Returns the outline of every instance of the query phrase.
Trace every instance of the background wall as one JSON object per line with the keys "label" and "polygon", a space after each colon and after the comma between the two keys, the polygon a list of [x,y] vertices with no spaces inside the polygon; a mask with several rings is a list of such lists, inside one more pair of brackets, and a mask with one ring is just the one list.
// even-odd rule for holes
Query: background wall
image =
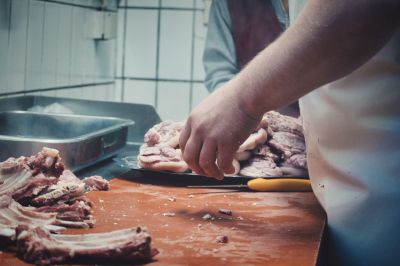
{"label": "background wall", "polygon": [[163,119],[183,120],[188,114],[190,110],[209,94],[203,84],[204,74],[202,62],[202,56],[206,32],[206,27],[203,22],[204,0],[122,0],[119,5],[118,38],[116,80],[116,87],[122,101],[129,102],[144,103],[154,105]]}
{"label": "background wall", "polygon": [[[98,41],[86,38],[84,32],[85,19],[96,9],[101,1],[85,0],[42,1],[38,0],[0,0],[0,97],[28,94],[95,99],[103,100],[110,99],[115,99],[114,80],[114,68],[116,40]],[[117,11],[117,1],[108,1],[109,9]]]}
{"label": "background wall", "polygon": [[86,38],[84,32],[86,19],[98,8],[102,1],[95,0],[0,0],[0,97],[8,97],[29,94],[150,104],[155,107],[163,119],[183,120],[192,108],[209,94],[203,84],[204,75],[202,56],[206,33],[204,22],[204,0],[107,0],[107,9],[118,13],[118,26],[117,39],[101,41]]}

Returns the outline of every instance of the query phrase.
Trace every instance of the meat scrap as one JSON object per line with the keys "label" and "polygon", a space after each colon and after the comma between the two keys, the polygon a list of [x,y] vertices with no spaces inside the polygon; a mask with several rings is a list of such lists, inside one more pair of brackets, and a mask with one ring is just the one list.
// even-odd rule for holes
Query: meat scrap
{"label": "meat scrap", "polygon": [[151,237],[147,232],[139,227],[114,231],[105,233],[100,233],[76,235],[51,234],[47,231],[39,227],[19,226],[17,229],[17,235],[16,239],[17,245],[17,256],[26,261],[38,265],[49,265],[76,262],[88,262],[92,265],[95,261],[103,263],[107,261],[114,260],[120,262],[145,261],[149,260],[159,252],[155,249],[151,249]]}
{"label": "meat scrap", "polygon": [[109,190],[110,186],[109,187],[109,182],[102,177],[100,176],[94,175],[96,176],[87,177],[83,179],[83,181],[88,188],[90,190],[105,191]]}
{"label": "meat scrap", "polygon": [[232,211],[228,209],[220,208],[218,211],[219,213],[227,215],[232,215]]}

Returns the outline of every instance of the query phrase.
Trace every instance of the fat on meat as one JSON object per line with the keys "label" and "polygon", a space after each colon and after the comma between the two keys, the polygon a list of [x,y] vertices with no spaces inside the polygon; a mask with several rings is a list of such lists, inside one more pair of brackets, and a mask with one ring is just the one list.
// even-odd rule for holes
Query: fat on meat
{"label": "fat on meat", "polygon": [[281,177],[283,174],[282,170],[281,170],[271,158],[257,156],[252,158],[245,164],[244,164],[240,171],[240,174],[244,176],[255,177]]}
{"label": "fat on meat", "polygon": [[166,120],[151,127],[145,135],[144,138],[145,143],[149,146],[154,146],[160,144],[169,146],[175,149],[179,144],[179,137],[184,125],[184,122],[175,122],[171,120]]}
{"label": "fat on meat", "polygon": [[262,144],[266,142],[268,138],[268,134],[266,130],[264,128],[260,128],[257,132],[253,133],[242,143],[238,149],[237,153],[239,153],[248,150],[252,150],[258,146],[256,145]]}

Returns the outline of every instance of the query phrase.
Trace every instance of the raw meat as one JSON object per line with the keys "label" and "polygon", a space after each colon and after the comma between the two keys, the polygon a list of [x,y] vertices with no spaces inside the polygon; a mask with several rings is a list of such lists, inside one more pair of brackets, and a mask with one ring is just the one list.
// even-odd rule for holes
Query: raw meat
{"label": "raw meat", "polygon": [[[249,176],[261,176],[303,175],[307,175],[306,150],[302,125],[299,119],[284,115],[274,111],[265,113],[255,132],[248,137],[240,146],[234,156],[235,175],[237,174]],[[184,172],[190,170],[187,164],[183,161],[180,150],[178,148],[179,135],[184,124],[183,122],[178,123],[168,120],[156,125],[147,132],[145,136],[145,143],[142,147],[138,158],[138,162],[139,167],[162,171]],[[237,171],[242,166],[242,170]]]}
{"label": "raw meat", "polygon": [[21,224],[32,225],[36,225],[45,228],[50,231],[57,232],[66,228],[58,226],[63,224],[63,222],[57,219],[55,213],[41,213],[36,211],[35,208],[25,207],[21,205],[17,202],[7,195],[2,195],[4,196],[0,196],[0,238],[7,239],[10,243],[15,240],[15,230],[17,226]]}
{"label": "raw meat", "polygon": [[260,144],[262,145],[259,145],[252,151],[253,155],[265,157],[272,159],[274,162],[278,162],[280,158],[278,155],[273,152],[272,152],[270,147],[264,144]]}
{"label": "raw meat", "polygon": [[262,119],[259,124],[258,128],[269,128],[274,132],[286,132],[298,135],[299,136],[303,136],[303,129],[299,119],[294,118],[289,116],[283,115],[275,111],[271,111],[266,113],[265,113]]}
{"label": "raw meat", "polygon": [[281,152],[284,158],[288,158],[292,156],[294,154],[305,153],[305,143],[304,138],[294,134],[286,132],[274,132],[270,141],[269,139],[269,144],[277,150]]}
{"label": "raw meat", "polygon": [[[127,260],[147,260],[158,253],[150,248],[150,238],[147,233],[135,228],[110,232],[103,234],[92,234],[76,236],[71,235],[65,236],[52,234],[63,230],[67,227],[80,228],[93,226],[92,205],[85,195],[87,185],[70,171],[65,170],[57,150],[45,148],[36,155],[29,157],[11,158],[0,164],[0,247],[5,248],[12,247],[20,257],[27,261],[42,265],[79,260],[80,263],[91,262],[95,259],[99,259],[101,263],[108,259]],[[107,181],[97,176],[86,178],[86,183],[94,189],[108,189],[109,185]],[[31,206],[24,206],[19,203],[25,204]]]}
{"label": "raw meat", "polygon": [[301,153],[299,154],[295,154],[290,157],[283,162],[282,164],[286,166],[291,166],[295,168],[307,169],[307,160],[306,155],[305,153]]}
{"label": "raw meat", "polygon": [[83,179],[84,184],[85,183],[89,190],[94,190],[105,191],[109,190],[109,182],[102,177],[97,175],[95,176],[87,177]]}
{"label": "raw meat", "polygon": [[110,260],[121,262],[129,263],[141,261],[148,261],[159,252],[155,249],[151,249],[151,238],[147,232],[139,227],[114,231],[105,233],[78,235],[54,235],[39,227],[21,226],[17,228],[17,255],[22,259],[28,262],[38,265],[48,265],[65,263],[80,262],[99,263],[103,264]]}
{"label": "raw meat", "polygon": [[162,146],[154,146],[150,147],[145,144],[140,148],[139,158],[138,163],[140,168],[150,169],[160,171],[185,172],[190,168],[183,159],[180,149],[175,149],[171,147],[166,145]]}
{"label": "raw meat", "polygon": [[[57,183],[48,187],[45,192],[31,200],[31,205],[37,206],[50,205],[62,201],[62,202],[70,200],[71,198],[78,197],[82,195],[86,192],[85,187],[85,183],[78,179],[74,180],[64,180],[60,178]],[[68,175],[72,174],[71,171]],[[68,170],[64,172],[70,172]]]}
{"label": "raw meat", "polygon": [[271,158],[265,157],[261,157],[257,156],[252,158],[245,164],[243,166],[240,171],[240,174],[244,176],[257,177],[267,177],[265,176],[274,177],[281,177],[283,174],[282,170],[281,170]]}
{"label": "raw meat", "polygon": [[250,135],[240,146],[237,152],[241,153],[242,151],[251,150],[258,146],[257,145],[265,143],[267,141],[268,137],[267,131],[263,128],[260,128],[258,131]]}
{"label": "raw meat", "polygon": [[167,120],[155,125],[145,134],[144,139],[145,143],[149,146],[154,146],[160,144],[169,146],[175,149],[179,144],[179,139],[180,133],[184,126],[184,122],[176,122],[169,120]]}

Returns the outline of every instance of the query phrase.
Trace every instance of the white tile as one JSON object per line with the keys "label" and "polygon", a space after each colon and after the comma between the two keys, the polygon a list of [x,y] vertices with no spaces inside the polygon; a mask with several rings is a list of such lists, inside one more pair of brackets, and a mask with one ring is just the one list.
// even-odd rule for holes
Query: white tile
{"label": "white tile", "polygon": [[72,7],[72,26],[71,47],[71,55],[70,74],[70,78],[69,83],[73,85],[81,84],[84,82],[84,78],[86,71],[85,65],[85,61],[86,57],[84,55],[85,52],[84,47],[84,36],[83,38],[84,31],[84,27],[83,27],[85,19],[85,9],[80,7]]}
{"label": "white tile", "polygon": [[192,109],[195,107],[209,95],[209,93],[204,84],[195,83],[193,84],[192,105]]}
{"label": "white tile", "polygon": [[189,83],[164,82],[160,82],[158,88],[158,107],[157,109],[159,114],[163,120],[170,119],[177,121],[184,120],[188,116],[189,110],[189,101],[190,87]]}
{"label": "white tile", "polygon": [[57,45],[57,86],[64,86],[69,85],[70,70],[71,58],[71,53],[72,23],[72,7],[64,5],[59,5],[59,18],[58,22]]}
{"label": "white tile", "polygon": [[44,2],[31,1],[30,4],[29,11],[28,32],[26,65],[25,88],[26,90],[37,89],[42,87],[41,80],[42,75],[41,74],[42,58],[43,46],[43,36],[44,14]]}
{"label": "white tile", "polygon": [[[158,7],[158,0],[128,0],[127,2],[127,6],[136,7]],[[120,4],[121,5],[125,5],[125,1],[123,0],[122,0]]]}
{"label": "white tile", "polygon": [[8,69],[9,71],[7,76],[8,78],[7,86],[9,91],[24,91],[25,68],[26,44],[27,33],[28,11],[28,1],[24,0],[13,0],[12,2],[11,23],[10,28],[8,56]]}
{"label": "white tile", "polygon": [[194,46],[194,51],[193,74],[193,79],[196,80],[204,80],[205,76],[203,61],[203,59],[202,61],[204,49],[207,30],[206,26],[203,23],[203,16],[202,12],[196,11],[195,16],[195,23]]}
{"label": "white tile", "polygon": [[114,95],[113,100],[116,101],[121,102],[122,87],[123,83],[122,85],[122,79],[116,79],[115,81],[115,85],[113,91],[114,89],[113,93]]}
{"label": "white tile", "polygon": [[58,29],[59,11],[59,7],[60,5],[52,3],[45,3],[44,34],[43,43],[42,66],[41,70],[42,78],[42,87],[46,88],[51,87],[57,86],[57,42]]}
{"label": "white tile", "polygon": [[96,78],[96,82],[113,81],[114,79],[114,72],[115,68],[114,68],[116,60],[115,59],[115,40],[107,40],[105,41],[96,41],[95,43],[96,51],[95,58]]}
{"label": "white tile", "polygon": [[145,81],[129,80],[125,80],[125,86],[124,84],[125,89],[124,94],[124,102],[139,103],[153,105],[154,107],[155,103],[155,91],[156,85],[154,81]]}
{"label": "white tile", "polygon": [[[126,9],[118,9],[118,13],[117,32],[117,39],[116,66],[116,76],[121,78],[122,74],[122,70],[124,51],[123,52],[124,44],[124,29],[125,15],[127,11]],[[125,2],[123,1],[122,1],[120,2]]]}
{"label": "white tile", "polygon": [[157,27],[157,11],[153,10],[136,10],[130,9],[128,12],[126,40],[125,61],[125,76],[155,78],[156,61]]}
{"label": "white tile", "polygon": [[[81,37],[82,48],[79,52],[79,56],[85,60],[81,61],[83,73],[82,82],[85,83],[92,83],[96,82],[97,78],[96,58],[97,52],[97,44],[95,40],[86,37],[84,30]],[[86,24],[87,20],[92,16],[92,14],[97,11],[89,9],[84,9],[84,21]]]}
{"label": "white tile", "polygon": [[8,68],[8,57],[7,59],[8,52],[9,30],[9,22],[10,14],[11,0],[7,0],[5,1],[0,1],[0,63],[0,93],[4,93],[8,92],[7,84]]}
{"label": "white tile", "polygon": [[161,12],[161,23],[160,46],[160,62],[159,75],[161,78],[184,79],[190,79],[190,69],[192,34],[192,11],[175,11],[165,10]]}
{"label": "white tile", "polygon": [[57,90],[56,95],[57,97],[70,98],[78,98],[78,99],[82,98],[83,92],[82,88],[75,88],[73,89],[69,89]]}
{"label": "white tile", "polygon": [[195,2],[196,9],[197,8],[203,9],[205,5],[204,4],[204,0],[194,0]]}
{"label": "white tile", "polygon": [[49,91],[45,91],[40,93],[41,96],[56,97],[57,95],[57,91],[55,90],[51,90]]}
{"label": "white tile", "polygon": [[86,87],[82,88],[82,99],[95,100],[101,101],[105,101],[109,100],[109,96],[108,92],[110,88],[109,86],[105,85],[98,85],[100,86],[96,86]]}
{"label": "white tile", "polygon": [[164,7],[169,7],[186,8],[193,8],[194,4],[194,1],[192,0],[161,0],[161,6]]}

